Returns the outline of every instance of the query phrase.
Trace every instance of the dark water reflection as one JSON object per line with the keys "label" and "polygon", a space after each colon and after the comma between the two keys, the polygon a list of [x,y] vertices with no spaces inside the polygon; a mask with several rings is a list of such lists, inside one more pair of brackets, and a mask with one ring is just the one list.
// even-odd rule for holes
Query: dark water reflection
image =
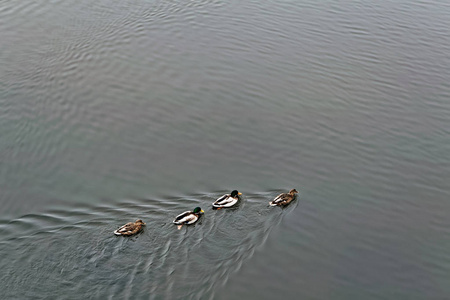
{"label": "dark water reflection", "polygon": [[[349,1],[134,1],[40,1],[1,1],[0,6],[0,226],[1,287],[6,298],[87,298],[226,299],[383,299],[445,299],[450,293],[450,222],[446,214],[450,209],[450,100],[450,6],[444,1],[354,3]],[[199,205],[206,209],[217,196],[236,188],[247,196],[237,210],[208,211],[200,224],[179,231],[170,223],[176,214]],[[125,239],[111,235],[118,225],[142,217],[149,225],[137,238]],[[267,208],[267,203],[279,192],[295,188],[301,192],[301,201],[284,210]]]}

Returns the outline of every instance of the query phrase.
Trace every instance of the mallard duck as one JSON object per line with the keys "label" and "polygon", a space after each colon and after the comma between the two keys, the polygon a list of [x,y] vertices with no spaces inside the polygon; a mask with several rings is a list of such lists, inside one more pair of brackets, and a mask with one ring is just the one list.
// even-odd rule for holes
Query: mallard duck
{"label": "mallard duck", "polygon": [[178,225],[178,229],[180,229],[182,225],[187,224],[187,225],[194,224],[204,212],[200,207],[196,207],[193,211],[186,211],[180,214],[174,219],[173,223]]}
{"label": "mallard duck", "polygon": [[212,205],[213,207],[218,209],[231,207],[235,205],[239,200],[239,195],[242,195],[242,193],[240,193],[236,190],[234,190],[230,193],[232,194],[226,194],[217,199]]}
{"label": "mallard duck", "polygon": [[294,195],[298,193],[299,192],[295,189],[293,189],[288,192],[290,193],[282,193],[275,197],[274,200],[269,203],[271,207],[272,206],[283,206],[287,205],[294,200],[296,195]]}
{"label": "mallard duck", "polygon": [[127,223],[116,230],[115,229],[114,234],[120,236],[120,235],[125,236],[130,236],[139,233],[146,224],[141,220],[140,219],[135,222],[131,222]]}

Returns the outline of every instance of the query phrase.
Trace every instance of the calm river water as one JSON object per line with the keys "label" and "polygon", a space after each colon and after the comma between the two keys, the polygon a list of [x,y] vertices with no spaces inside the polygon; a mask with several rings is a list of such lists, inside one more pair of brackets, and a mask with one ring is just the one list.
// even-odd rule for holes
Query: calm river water
{"label": "calm river water", "polygon": [[[427,299],[450,298],[450,11],[448,1],[232,1],[211,0],[189,1],[87,1],[4,1],[0,2],[0,281],[1,299]],[[200,205],[206,211],[199,224],[179,230],[170,222],[177,214]],[[233,188],[243,193],[241,204],[234,209],[213,211],[210,203]],[[141,217],[148,224],[143,232],[134,238],[115,237],[112,233],[118,226]],[[298,199],[285,209],[267,206],[272,197],[293,187],[300,192]]]}

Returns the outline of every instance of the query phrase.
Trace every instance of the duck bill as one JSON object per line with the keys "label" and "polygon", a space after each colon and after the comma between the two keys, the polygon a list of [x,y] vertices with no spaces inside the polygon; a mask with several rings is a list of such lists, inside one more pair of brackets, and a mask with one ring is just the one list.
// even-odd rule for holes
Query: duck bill
{"label": "duck bill", "polygon": [[242,195],[242,193],[240,192],[238,192],[238,195]]}
{"label": "duck bill", "polygon": [[204,213],[204,211],[202,210],[199,212]]}

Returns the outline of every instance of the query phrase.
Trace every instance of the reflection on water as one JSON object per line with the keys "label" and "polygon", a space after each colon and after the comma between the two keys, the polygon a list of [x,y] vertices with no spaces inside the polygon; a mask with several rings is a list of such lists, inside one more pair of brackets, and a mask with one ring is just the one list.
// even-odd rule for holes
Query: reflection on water
{"label": "reflection on water", "polygon": [[[0,226],[2,249],[6,249],[0,264],[3,271],[0,279],[8,288],[5,296],[9,298],[52,297],[55,289],[80,298],[105,298],[110,297],[131,298],[186,299],[213,298],[217,287],[225,285],[230,275],[240,269],[242,263],[253,255],[255,248],[264,243],[272,229],[278,226],[284,216],[296,207],[297,201],[285,209],[269,207],[268,202],[277,192],[273,191],[262,194],[247,194],[236,208],[214,211],[208,206],[221,193],[204,195],[199,194],[180,198],[130,200],[113,207],[99,206],[67,207],[63,210],[52,210],[42,214],[30,214],[11,221],[3,221]],[[194,226],[185,226],[179,231],[171,221],[178,212],[199,205],[204,206],[205,214]],[[143,232],[132,238],[115,237],[112,232],[119,224],[142,217],[147,224]]]}

